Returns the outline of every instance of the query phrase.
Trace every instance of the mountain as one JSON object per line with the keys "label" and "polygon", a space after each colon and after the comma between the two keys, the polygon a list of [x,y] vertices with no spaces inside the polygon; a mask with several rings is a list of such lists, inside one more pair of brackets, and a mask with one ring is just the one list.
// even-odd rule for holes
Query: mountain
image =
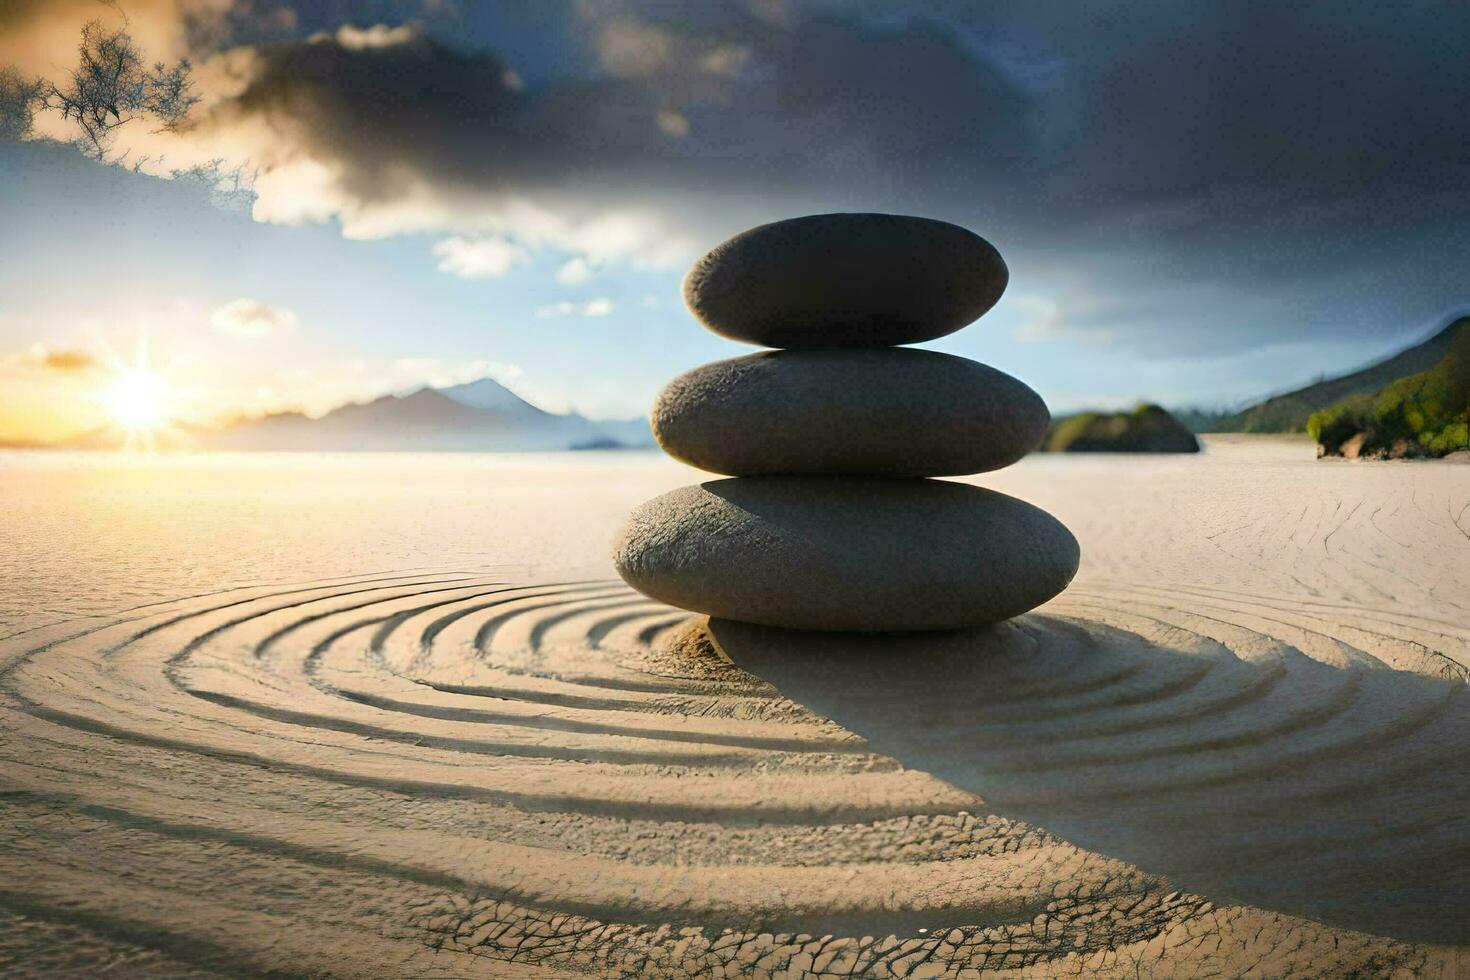
{"label": "mountain", "polygon": [[501,384],[490,378],[485,378],[473,382],[445,388],[435,389],[438,393],[463,405],[477,409],[527,417],[542,416],[550,414],[526,401]]}
{"label": "mountain", "polygon": [[604,448],[652,446],[653,442],[646,420],[598,422],[576,414],[556,415],[534,406],[489,378],[443,389],[423,388],[404,395],[387,395],[367,402],[343,405],[316,419],[300,413],[281,413],[239,422],[200,437],[203,448],[226,450],[313,451],[555,451],[586,447]]}
{"label": "mountain", "polygon": [[1321,381],[1294,391],[1272,397],[1216,422],[1207,430],[1217,432],[1304,432],[1312,414],[1353,396],[1375,392],[1396,381],[1431,369],[1442,360],[1460,335],[1470,331],[1470,315],[1454,320],[1430,338],[1391,357],[1349,374]]}

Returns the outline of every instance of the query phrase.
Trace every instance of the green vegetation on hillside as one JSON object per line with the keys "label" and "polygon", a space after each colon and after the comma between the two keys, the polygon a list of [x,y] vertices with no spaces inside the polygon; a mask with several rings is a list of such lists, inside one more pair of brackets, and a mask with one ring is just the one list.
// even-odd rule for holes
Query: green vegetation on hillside
{"label": "green vegetation on hillside", "polygon": [[1086,412],[1056,419],[1042,447],[1043,451],[1062,452],[1151,452],[1190,453],[1199,451],[1199,444],[1194,435],[1163,408],[1153,404],[1140,404],[1132,412],[1110,413]]}
{"label": "green vegetation on hillside", "polygon": [[1332,407],[1354,396],[1376,394],[1394,382],[1429,370],[1438,364],[1458,339],[1470,333],[1470,317],[1460,317],[1425,341],[1381,362],[1340,377],[1322,380],[1297,390],[1270,398],[1214,423],[1203,431],[1277,433],[1306,431],[1308,420],[1312,414]]}
{"label": "green vegetation on hillside", "polygon": [[1355,395],[1312,415],[1307,422],[1308,433],[1319,443],[1319,454],[1387,458],[1444,455],[1457,450],[1470,449],[1470,330],[1460,331],[1449,350],[1434,368],[1395,381],[1377,392]]}

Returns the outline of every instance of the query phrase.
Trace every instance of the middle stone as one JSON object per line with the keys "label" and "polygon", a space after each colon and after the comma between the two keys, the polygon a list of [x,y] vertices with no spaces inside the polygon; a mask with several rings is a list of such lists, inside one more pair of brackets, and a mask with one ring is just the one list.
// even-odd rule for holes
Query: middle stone
{"label": "middle stone", "polygon": [[1039,444],[1051,420],[1042,398],[1024,383],[994,368],[963,358],[925,350],[888,348],[775,351],[710,363],[677,377],[662,391],[652,411],[652,427],[657,440],[670,455],[704,470],[730,475],[847,475],[911,477],[964,475],[998,469],[1014,463]]}

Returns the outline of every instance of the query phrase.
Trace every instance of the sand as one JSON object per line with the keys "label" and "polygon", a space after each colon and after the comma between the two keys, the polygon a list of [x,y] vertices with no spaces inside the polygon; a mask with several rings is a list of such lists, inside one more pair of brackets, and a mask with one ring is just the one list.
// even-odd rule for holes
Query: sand
{"label": "sand", "polygon": [[1447,464],[1315,462],[1301,440],[1216,440],[1193,458],[1039,457],[973,481],[1035,502],[1063,519],[1082,542],[1083,566],[1072,589],[1034,613],[994,630],[918,640],[826,641],[703,621],[636,595],[611,577],[605,549],[628,508],[695,475],[653,455],[501,458],[363,456],[155,462],[151,467],[57,457],[1,457],[0,730],[0,973],[207,976],[240,972],[369,976],[703,975],[726,968],[762,974],[1100,976],[1453,976],[1470,971],[1470,830],[1465,803],[1470,782],[1470,470]]}

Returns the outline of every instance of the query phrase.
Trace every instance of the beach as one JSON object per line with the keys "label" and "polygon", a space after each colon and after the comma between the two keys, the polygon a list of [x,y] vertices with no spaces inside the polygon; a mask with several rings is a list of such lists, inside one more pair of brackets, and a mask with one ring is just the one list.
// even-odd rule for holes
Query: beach
{"label": "beach", "polygon": [[957,634],[829,639],[715,623],[638,596],[614,577],[609,550],[622,519],[638,502],[705,476],[652,452],[143,456],[55,453],[0,454],[0,961],[4,974],[457,976],[657,975],[1131,976],[1460,975],[1470,971],[1470,828],[1464,803],[1470,783],[1470,467],[1448,463],[1318,461],[1304,438],[1209,436],[1200,456],[1042,455],[967,481],[1031,501],[1061,519],[1081,542],[1081,571],[1057,600],[1000,627]]}

